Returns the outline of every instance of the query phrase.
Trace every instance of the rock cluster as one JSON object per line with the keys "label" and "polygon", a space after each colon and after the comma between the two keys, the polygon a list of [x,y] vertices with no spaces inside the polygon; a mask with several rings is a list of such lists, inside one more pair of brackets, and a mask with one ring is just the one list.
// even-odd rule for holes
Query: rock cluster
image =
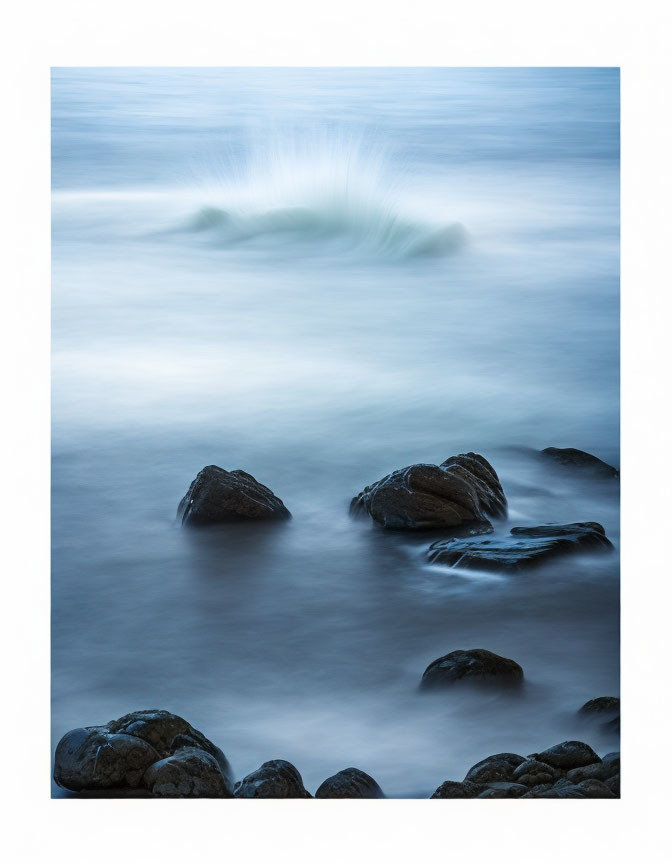
{"label": "rock cluster", "polygon": [[178,506],[177,517],[184,526],[202,526],[244,520],[288,519],[291,515],[280,499],[276,497],[270,489],[257,481],[253,476],[242,470],[227,471],[215,465],[210,465],[201,470]]}
{"label": "rock cluster", "polygon": [[474,538],[449,538],[435,542],[429,548],[427,555],[429,562],[470,569],[491,570],[503,572],[529,568],[556,557],[586,550],[609,550],[613,548],[605,533],[604,527],[594,521],[559,525],[547,525],[531,527],[515,527],[510,530],[510,536],[496,539]]}
{"label": "rock cluster", "polygon": [[364,489],[351,501],[350,512],[354,515],[368,515],[384,528],[398,530],[424,530],[463,527],[475,533],[484,533],[493,529],[487,517],[504,517],[507,511],[507,502],[496,472],[485,458],[472,452],[451,457],[439,465],[417,464],[395,471]]}
{"label": "rock cluster", "polygon": [[439,786],[431,797],[440,798],[620,798],[620,753],[608,753],[602,760],[588,744],[577,741],[565,741],[546,750],[526,757],[511,753],[500,753],[485,758],[469,769],[463,781],[446,781]]}
{"label": "rock cluster", "polygon": [[72,791],[82,792],[109,791],[128,792],[132,790],[161,797],[232,797],[232,775],[229,763],[222,751],[181,717],[162,710],[146,710],[131,713],[102,726],[86,727],[71,730],[59,742],[55,755],[54,779],[57,784]]}

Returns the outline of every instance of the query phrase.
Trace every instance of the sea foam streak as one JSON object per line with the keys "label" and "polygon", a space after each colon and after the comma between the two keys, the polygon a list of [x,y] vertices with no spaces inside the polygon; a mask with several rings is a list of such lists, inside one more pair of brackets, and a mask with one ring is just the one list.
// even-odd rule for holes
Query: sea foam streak
{"label": "sea foam streak", "polygon": [[208,190],[210,202],[196,213],[187,226],[190,231],[209,233],[216,244],[228,245],[260,239],[300,242],[336,241],[351,249],[388,258],[447,255],[463,247],[467,233],[460,223],[435,222],[415,215],[404,201],[399,177],[393,180],[382,148],[365,147],[362,140],[333,135],[327,136],[284,136],[257,152],[242,169],[223,165],[217,188]]}

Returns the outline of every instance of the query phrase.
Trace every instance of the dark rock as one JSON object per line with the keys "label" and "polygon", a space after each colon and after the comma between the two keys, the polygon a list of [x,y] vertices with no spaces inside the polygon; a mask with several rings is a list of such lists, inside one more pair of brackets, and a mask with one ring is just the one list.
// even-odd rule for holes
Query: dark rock
{"label": "dark rock", "polygon": [[494,782],[488,784],[487,788],[476,797],[481,798],[518,798],[523,796],[529,791],[527,786],[513,782]]}
{"label": "dark rock", "polygon": [[601,761],[592,764],[572,769],[567,772],[567,778],[573,783],[577,784],[584,780],[593,779],[604,781],[614,774],[618,772],[619,768]]}
{"label": "dark rock", "polygon": [[591,549],[606,550],[613,548],[611,543],[606,537],[602,526],[593,522],[530,527],[518,527],[511,529],[511,536],[494,539],[448,538],[435,542],[429,547],[428,556],[430,562],[461,568],[499,571],[516,571],[534,566],[559,556]]}
{"label": "dark rock", "polygon": [[552,789],[552,783],[546,783],[544,784],[539,784],[531,787],[527,793],[521,796],[521,798],[537,798],[544,797],[544,793]]}
{"label": "dark rock", "polygon": [[560,786],[557,784],[549,788],[532,789],[520,798],[554,798],[583,799],[587,797],[577,786],[570,784]]}
{"label": "dark rock", "polygon": [[608,799],[617,797],[606,784],[596,779],[585,779],[577,784],[576,788],[581,792],[584,797],[589,798],[606,798]]}
{"label": "dark rock", "polygon": [[483,789],[483,785],[466,781],[462,782],[452,781],[448,780],[441,784],[432,795],[431,798],[452,799],[476,798]]}
{"label": "dark rock", "polygon": [[611,772],[610,776],[613,776],[615,774],[620,773],[620,752],[612,752],[605,755],[602,759],[603,764],[609,766]]}
{"label": "dark rock", "polygon": [[164,759],[184,747],[194,747],[204,751],[215,758],[224,776],[231,780],[233,776],[230,764],[223,752],[200,732],[179,716],[163,710],[149,709],[130,713],[116,720],[109,722],[106,727],[110,732],[131,735],[146,741],[156,750],[159,759]]}
{"label": "dark rock", "polygon": [[605,782],[605,784],[609,789],[616,797],[620,797],[620,773],[608,778]]}
{"label": "dark rock", "polygon": [[618,714],[620,711],[620,699],[616,697],[598,697],[587,702],[579,709],[579,714],[586,716],[593,716],[598,715],[601,717]]}
{"label": "dark rock", "polygon": [[605,732],[615,734],[620,734],[621,726],[620,719],[620,715],[607,721],[601,725],[601,729]]}
{"label": "dark rock", "polygon": [[212,755],[194,747],[184,747],[172,755],[149,766],[144,775],[143,783],[152,793],[156,797],[183,798],[191,797],[226,798],[232,797],[232,784],[223,774],[217,761]]}
{"label": "dark rock", "polygon": [[62,738],[56,748],[54,770],[54,780],[60,786],[72,791],[114,789],[133,789],[139,786],[146,769],[159,759],[159,755],[149,743],[135,736],[124,734],[113,734],[105,727],[88,727],[71,730]]}
{"label": "dark rock", "polygon": [[576,768],[601,762],[600,758],[590,746],[582,742],[574,741],[565,741],[537,754],[531,754],[530,758],[534,758],[541,762],[545,762],[555,768],[559,768],[567,771]]}
{"label": "dark rock", "polygon": [[516,768],[525,761],[524,757],[511,753],[500,753],[485,758],[470,768],[465,777],[465,782],[485,784],[491,784],[497,782],[511,782]]}
{"label": "dark rock", "polygon": [[561,774],[560,770],[542,762],[532,759],[528,759],[518,766],[513,773],[512,781],[523,784],[529,787],[533,787],[544,784],[551,784],[555,781],[560,778]]}
{"label": "dark rock", "polygon": [[295,766],[284,760],[272,760],[262,764],[260,768],[248,775],[234,786],[234,796],[238,798],[311,798],[310,794],[305,790],[301,776]]}
{"label": "dark rock", "polygon": [[347,768],[328,778],[320,785],[315,794],[315,798],[347,798],[370,799],[385,798],[382,790],[376,781],[366,773],[356,768]]}
{"label": "dark rock", "polygon": [[177,515],[183,525],[198,526],[252,519],[258,520],[285,519],[291,515],[281,500],[249,474],[241,470],[227,471],[212,464],[202,469],[192,483],[179,505]]}
{"label": "dark rock", "polygon": [[558,448],[550,447],[542,450],[542,455],[562,465],[572,468],[582,470],[604,478],[619,478],[619,471],[591,454],[584,451],[573,448]]}
{"label": "dark rock", "polygon": [[425,689],[449,685],[464,679],[475,682],[490,682],[495,681],[509,684],[518,683],[523,680],[523,670],[515,661],[502,657],[484,649],[471,649],[454,651],[432,662],[423,674],[420,686]]}
{"label": "dark rock", "polygon": [[384,528],[399,530],[422,530],[446,528],[464,528],[472,534],[487,533],[493,529],[486,517],[505,516],[507,507],[505,495],[495,471],[483,457],[473,452],[448,458],[439,466],[428,464],[417,464],[395,471],[363,490],[351,501],[350,512],[354,515],[369,515]]}

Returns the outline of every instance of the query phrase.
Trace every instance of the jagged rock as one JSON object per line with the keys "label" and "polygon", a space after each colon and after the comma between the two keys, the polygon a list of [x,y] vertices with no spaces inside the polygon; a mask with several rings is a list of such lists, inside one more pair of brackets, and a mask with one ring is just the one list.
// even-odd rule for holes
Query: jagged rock
{"label": "jagged rock", "polygon": [[351,501],[350,512],[354,515],[369,515],[384,528],[398,530],[423,530],[445,528],[463,528],[471,533],[487,533],[493,529],[486,517],[505,516],[507,507],[505,495],[495,471],[487,460],[474,452],[448,458],[439,466],[428,464],[417,464],[395,471],[363,490]]}
{"label": "jagged rock", "polygon": [[241,470],[227,471],[217,466],[212,465],[202,468],[178,506],[177,517],[183,525],[199,526],[251,519],[255,520],[288,519],[291,515],[280,499],[276,497],[270,489],[260,483],[251,475]]}
{"label": "jagged rock", "polygon": [[435,660],[428,666],[423,675],[420,686],[425,689],[454,684],[457,681],[466,679],[473,682],[517,684],[523,679],[523,671],[519,664],[512,660],[498,655],[484,649],[471,649],[454,651]]}
{"label": "jagged rock", "polygon": [[315,794],[315,798],[349,798],[372,799],[385,797],[381,788],[373,778],[361,770],[354,768],[347,768],[328,778],[320,785]]}
{"label": "jagged rock", "polygon": [[562,465],[606,478],[619,478],[619,471],[593,455],[581,450],[573,448],[559,448],[549,447],[541,451],[542,455]]}
{"label": "jagged rock", "polygon": [[284,760],[272,760],[262,764],[260,768],[248,775],[234,786],[234,796],[238,798],[311,798],[312,796],[305,790],[301,776],[295,766]]}
{"label": "jagged rock", "polygon": [[224,776],[217,761],[211,754],[194,747],[184,747],[172,755],[149,766],[143,778],[143,785],[156,797],[182,798],[191,797],[228,798],[232,797],[232,785],[228,778]]}
{"label": "jagged rock", "polygon": [[611,542],[606,538],[603,526],[593,522],[549,525],[531,527],[516,527],[510,530],[512,535],[494,539],[450,538],[437,541],[430,546],[427,554],[430,563],[445,564],[452,567],[497,571],[516,571],[534,566],[559,556],[586,550],[607,550],[613,548]]}
{"label": "jagged rock", "polygon": [[489,784],[497,782],[511,782],[516,768],[526,760],[521,755],[510,753],[500,753],[485,758],[471,767],[464,778],[466,782],[481,784]]}
{"label": "jagged rock", "polygon": [[150,709],[130,713],[106,724],[110,732],[128,734],[143,739],[153,746],[159,755],[159,759],[164,759],[183,747],[194,747],[204,751],[214,757],[225,777],[232,781],[233,775],[230,765],[223,751],[181,717],[164,710]]}
{"label": "jagged rock", "polygon": [[60,786],[75,792],[80,791],[111,789],[134,789],[139,787],[146,769],[160,757],[150,744],[140,738],[125,734],[111,734],[105,726],[80,728],[69,731],[60,741],[56,748],[54,770],[54,780]]}
{"label": "jagged rock", "polygon": [[513,773],[512,780],[530,787],[546,784],[551,784],[560,778],[561,774],[560,770],[540,761],[533,759],[528,759],[518,766]]}
{"label": "jagged rock", "polygon": [[601,762],[600,758],[590,746],[582,742],[576,741],[565,741],[537,754],[531,754],[529,758],[533,758],[557,768],[567,771],[576,768]]}
{"label": "jagged rock", "polygon": [[476,798],[483,789],[483,785],[474,783],[468,781],[460,782],[447,780],[438,787],[430,798],[454,799]]}

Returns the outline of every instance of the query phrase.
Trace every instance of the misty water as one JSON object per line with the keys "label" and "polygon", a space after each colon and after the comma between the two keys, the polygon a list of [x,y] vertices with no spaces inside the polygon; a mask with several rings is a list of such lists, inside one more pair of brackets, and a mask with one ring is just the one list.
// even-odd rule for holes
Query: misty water
{"label": "misty water", "polygon": [[[371,773],[390,797],[427,797],[444,779],[461,779],[471,765],[492,752],[530,753],[567,739],[585,740],[601,754],[618,748],[618,737],[580,723],[575,712],[588,698],[619,694],[619,484],[573,474],[538,457],[540,447],[581,447],[615,466],[619,464],[618,314],[619,157],[618,72],[598,69],[452,70],[56,69],[53,74],[53,389],[52,744],[72,727],[99,724],[133,710],[160,707],[182,715],[225,750],[238,779],[271,758],[293,761],[311,794],[328,775],[351,765]],[[497,470],[509,502],[509,519],[494,525],[499,535],[516,525],[589,520],[603,523],[615,552],[570,557],[518,576],[428,566],[424,554],[433,537],[389,532],[347,515],[351,496],[394,469],[472,450],[484,455]],[[248,471],[277,494],[294,515],[289,523],[236,525],[192,533],[174,522],[178,502],[199,470],[209,464]],[[458,687],[436,694],[418,693],[418,682],[430,661],[457,648],[484,647],[520,662],[527,682],[517,695]]]}

